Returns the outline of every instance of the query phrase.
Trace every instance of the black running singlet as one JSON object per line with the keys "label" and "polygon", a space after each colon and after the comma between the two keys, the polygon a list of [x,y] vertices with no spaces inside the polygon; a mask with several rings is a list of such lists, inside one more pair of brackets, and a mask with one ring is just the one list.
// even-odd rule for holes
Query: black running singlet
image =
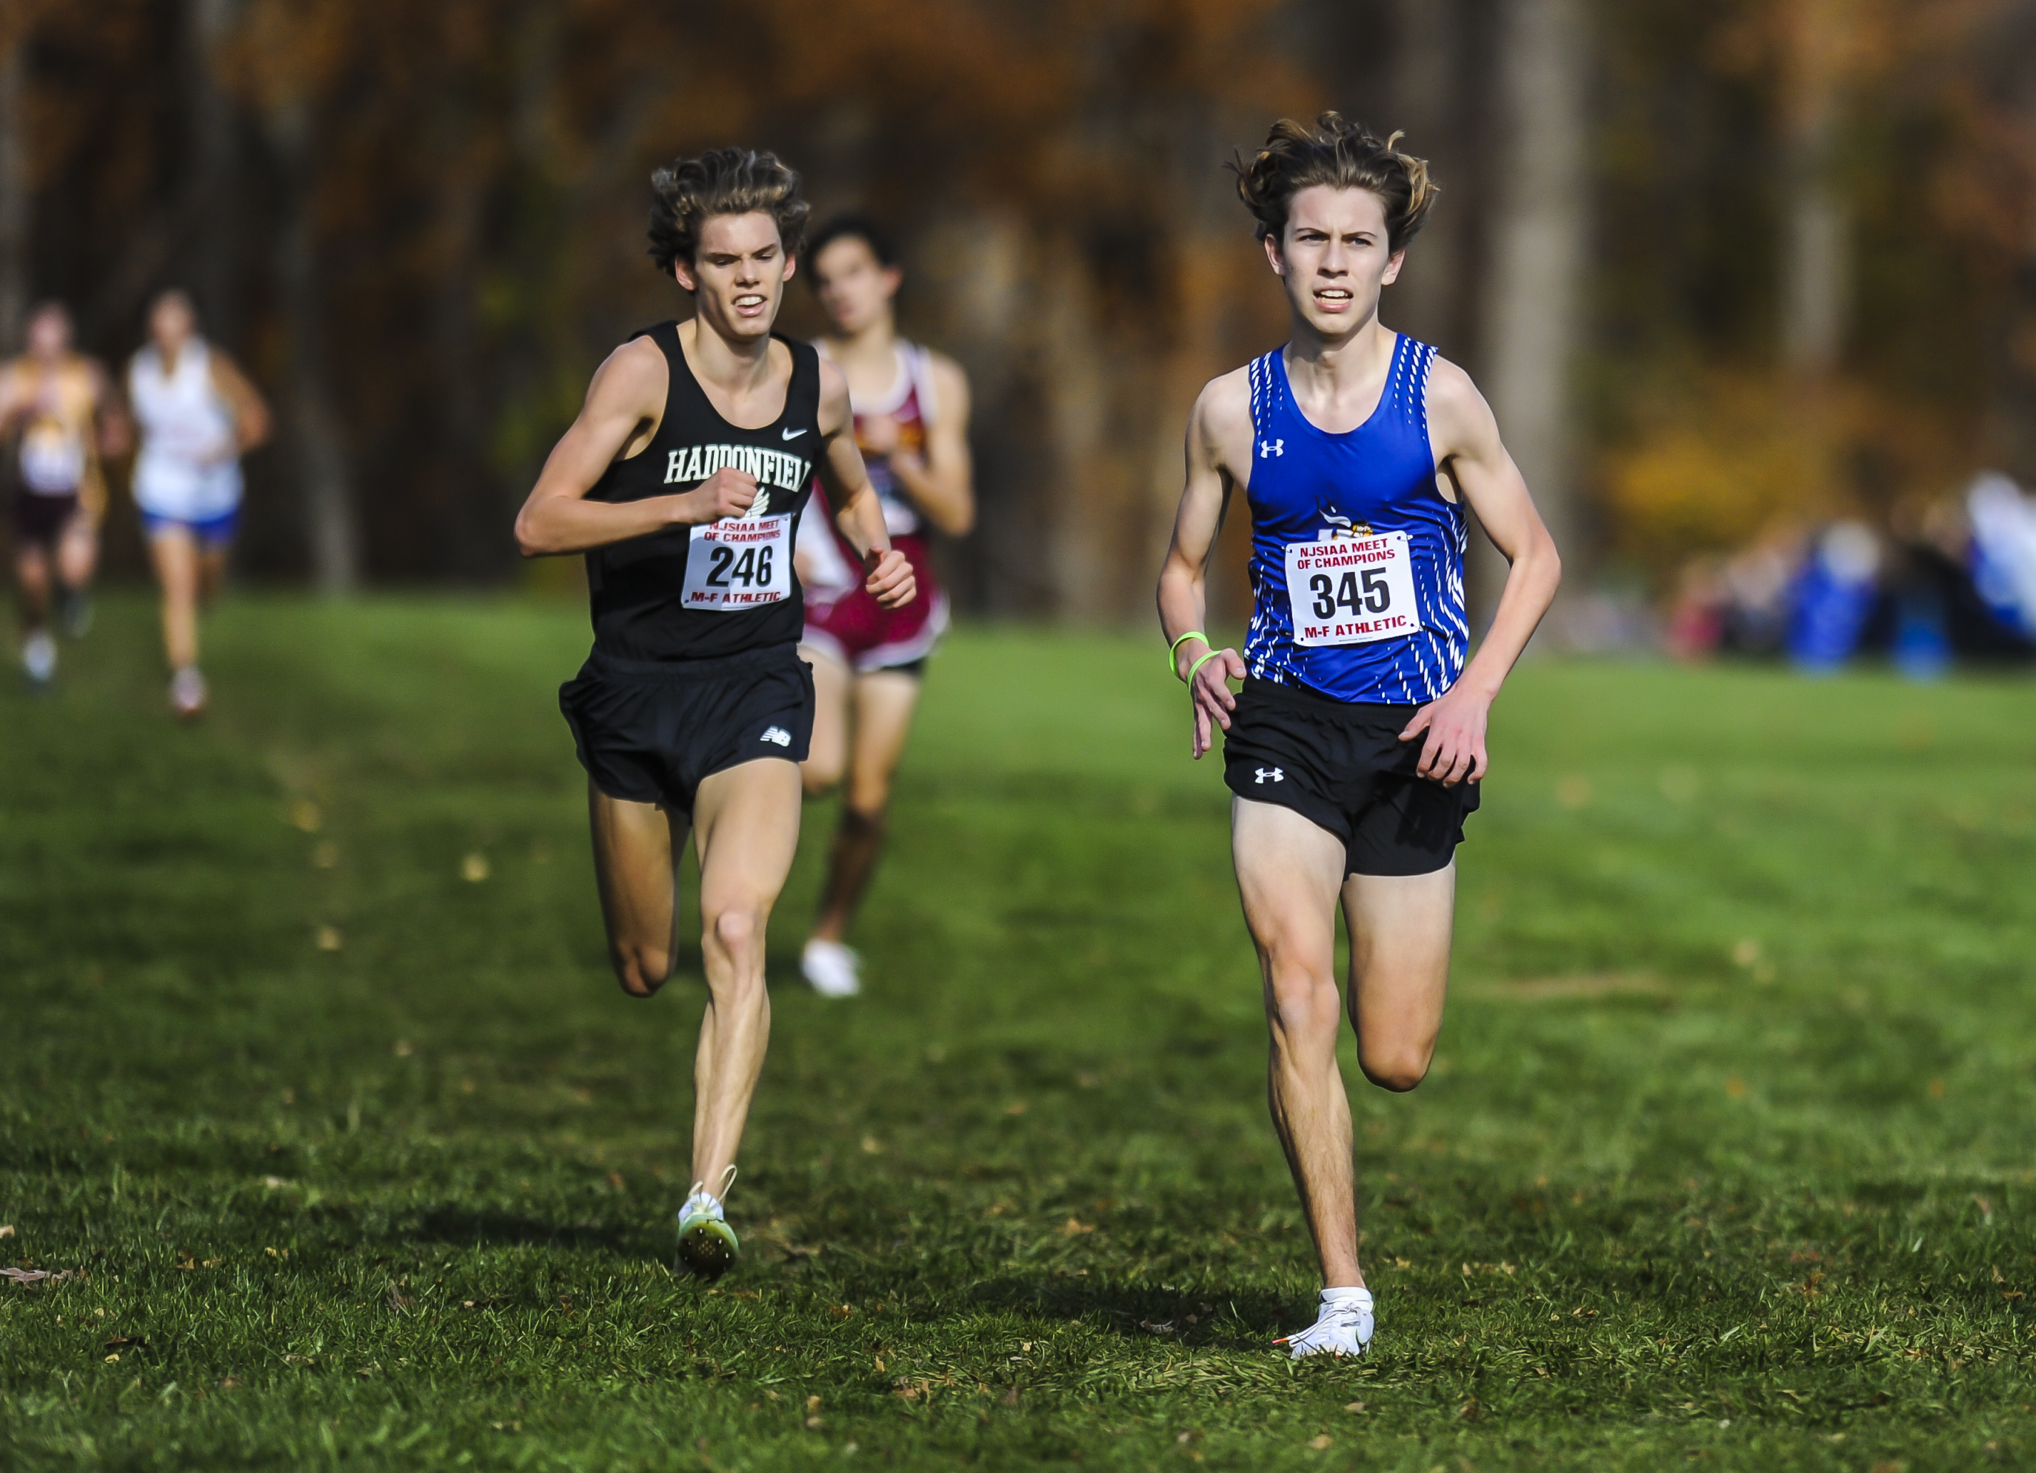
{"label": "black running singlet", "polygon": [[637,333],[654,341],[667,358],[669,385],[663,417],[650,444],[639,454],[612,463],[588,494],[590,500],[623,502],[691,490],[725,465],[748,472],[759,481],[757,500],[747,515],[702,526],[679,526],[592,550],[586,555],[596,650],[622,660],[665,661],[719,658],[799,641],[804,619],[801,585],[792,567],[793,540],[810,492],[821,438],[817,418],[820,384],[817,352],[809,345],[780,338],[792,351],[793,369],[782,415],[766,428],[742,429],[729,424],[710,403],[687,363],[673,321]]}

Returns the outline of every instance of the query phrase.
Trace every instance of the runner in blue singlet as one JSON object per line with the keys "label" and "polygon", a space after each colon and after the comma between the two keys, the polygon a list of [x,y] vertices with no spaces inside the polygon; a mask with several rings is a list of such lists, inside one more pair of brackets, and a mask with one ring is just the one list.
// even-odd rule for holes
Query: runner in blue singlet
{"label": "runner in blue singlet", "polygon": [[[1388,1090],[1412,1090],[1425,1075],[1440,1025],[1451,941],[1456,847],[1484,774],[1487,709],[1557,590],[1560,560],[1484,401],[1464,371],[1378,321],[1379,301],[1434,200],[1425,164],[1329,112],[1313,127],[1282,119],[1253,160],[1238,163],[1239,190],[1291,306],[1289,343],[1205,386],[1187,428],[1187,481],[1157,598],[1176,673],[1190,685],[1195,758],[1224,730],[1225,777],[1233,796],[1233,856],[1246,918],[1259,954],[1271,1036],[1271,1111],[1316,1243],[1325,1285],[1314,1325],[1281,1341],[1293,1356],[1362,1354],[1373,1334],[1373,1305],[1358,1261],[1350,1110],[1335,1052],[1342,1008],[1333,971],[1336,907],[1341,903],[1352,940],[1348,1003],[1365,1076]],[[1243,490],[1253,519],[1253,612],[1244,652],[1216,648],[1202,633],[1207,561],[1233,492]],[[1512,566],[1490,632],[1470,658],[1462,571],[1467,503]]]}

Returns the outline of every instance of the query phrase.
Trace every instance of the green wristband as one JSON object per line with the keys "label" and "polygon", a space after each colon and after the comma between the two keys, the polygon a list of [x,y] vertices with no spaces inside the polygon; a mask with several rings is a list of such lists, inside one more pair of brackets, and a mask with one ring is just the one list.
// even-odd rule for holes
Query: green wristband
{"label": "green wristband", "polygon": [[1191,630],[1184,633],[1173,641],[1169,650],[1169,667],[1171,672],[1176,668],[1177,660],[1177,654],[1180,644],[1191,638],[1200,638],[1206,643],[1210,643],[1206,634],[1198,630]]}
{"label": "green wristband", "polygon": [[1217,657],[1220,651],[1212,648],[1192,665],[1185,680],[1191,685],[1196,674],[1204,664]]}

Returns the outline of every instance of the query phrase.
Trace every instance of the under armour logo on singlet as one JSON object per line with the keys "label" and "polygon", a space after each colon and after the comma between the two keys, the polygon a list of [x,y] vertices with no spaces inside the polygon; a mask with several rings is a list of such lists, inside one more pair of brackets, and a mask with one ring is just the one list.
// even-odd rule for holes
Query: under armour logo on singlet
{"label": "under armour logo on singlet", "polygon": [[1269,777],[1276,783],[1284,780],[1283,768],[1275,767],[1269,770],[1263,767],[1255,768],[1257,783],[1263,785]]}
{"label": "under armour logo on singlet", "polygon": [[1284,455],[1284,438],[1273,441],[1261,441],[1259,445],[1261,459]]}

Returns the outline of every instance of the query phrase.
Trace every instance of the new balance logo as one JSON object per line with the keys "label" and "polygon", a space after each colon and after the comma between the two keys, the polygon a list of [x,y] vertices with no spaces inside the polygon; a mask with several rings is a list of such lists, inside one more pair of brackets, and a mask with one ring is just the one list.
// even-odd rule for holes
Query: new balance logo
{"label": "new balance logo", "polygon": [[1283,770],[1278,767],[1270,769],[1260,767],[1255,769],[1257,783],[1263,785],[1269,778],[1276,783],[1284,780]]}
{"label": "new balance logo", "polygon": [[782,436],[783,440],[788,441],[795,439],[803,435],[807,431],[803,428],[795,430],[790,428],[787,428],[782,431]]}
{"label": "new balance logo", "polygon": [[1259,451],[1261,459],[1275,456],[1284,456],[1284,438],[1277,440],[1259,442]]}
{"label": "new balance logo", "polygon": [[760,740],[786,748],[791,745],[792,739],[789,733],[782,728],[774,725],[768,728],[762,733]]}

